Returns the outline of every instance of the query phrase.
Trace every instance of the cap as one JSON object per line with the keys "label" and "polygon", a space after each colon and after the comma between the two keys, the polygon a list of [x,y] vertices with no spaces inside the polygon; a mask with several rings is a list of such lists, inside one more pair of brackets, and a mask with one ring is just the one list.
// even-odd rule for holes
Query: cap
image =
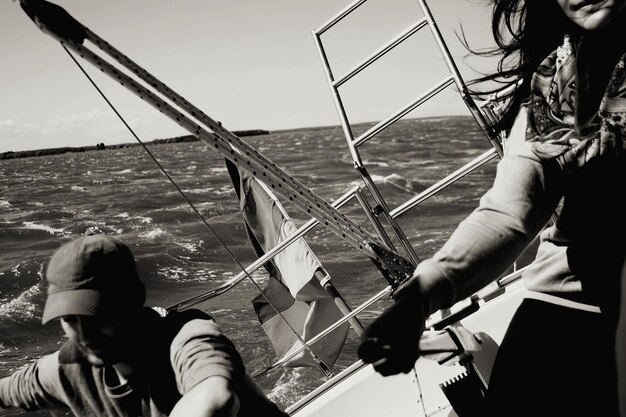
{"label": "cap", "polygon": [[133,255],[126,245],[106,235],[86,235],[65,244],[55,251],[50,260],[47,268],[46,277],[48,284],[48,295],[45,305],[42,320],[44,324],[55,318],[67,315],[77,315],[96,316],[103,312],[125,311],[133,307],[141,307],[145,300],[145,288],[138,276]]}

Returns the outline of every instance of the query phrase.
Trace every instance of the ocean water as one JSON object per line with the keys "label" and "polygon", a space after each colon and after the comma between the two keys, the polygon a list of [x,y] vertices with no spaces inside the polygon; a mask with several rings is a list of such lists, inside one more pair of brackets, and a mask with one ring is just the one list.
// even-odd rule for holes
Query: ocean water
{"label": "ocean water", "polygon": [[[44,273],[49,255],[61,244],[86,233],[108,233],[129,244],[137,259],[139,271],[147,287],[147,305],[166,307],[221,285],[241,271],[231,256],[245,266],[256,259],[248,246],[235,194],[221,157],[210,147],[200,142],[154,145],[150,150],[214,230],[207,228],[143,150],[137,147],[6,160],[0,162],[0,376],[5,376],[42,355],[57,350],[64,337],[57,323],[42,326],[40,319],[45,298]],[[360,148],[361,158],[391,209],[489,149],[489,143],[470,116],[402,120]],[[324,199],[332,202],[361,181],[354,168],[340,127],[320,127],[274,132],[269,135],[243,138]],[[433,254],[492,183],[497,158],[397,220],[421,259]],[[210,313],[240,350],[250,374],[257,374],[276,360],[272,346],[259,325],[250,301],[258,292],[252,283],[245,281],[227,293],[196,306]],[[307,235],[307,241],[331,276],[334,284],[350,306],[355,307],[386,286],[386,281],[366,257],[320,225]],[[265,392],[284,408],[325,380],[323,373],[313,368],[278,368],[256,379]],[[333,371],[338,372],[356,361],[357,337],[352,330]],[[390,300],[383,300],[357,317],[365,325],[384,309]],[[351,203],[341,210],[370,230],[360,208]],[[285,201],[285,207],[298,226],[309,219]],[[262,269],[253,275],[261,281],[266,278]],[[0,411],[0,415],[24,415],[20,412]],[[355,135],[370,126],[355,126]]]}

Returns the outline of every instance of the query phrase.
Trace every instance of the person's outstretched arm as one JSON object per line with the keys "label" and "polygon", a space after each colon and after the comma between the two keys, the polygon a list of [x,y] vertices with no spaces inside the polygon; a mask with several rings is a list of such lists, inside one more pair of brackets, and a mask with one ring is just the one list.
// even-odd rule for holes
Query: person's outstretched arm
{"label": "person's outstretched arm", "polygon": [[438,299],[436,291],[430,299],[432,303],[430,313],[447,307],[470,296],[500,276],[515,260],[547,223],[557,207],[563,194],[565,177],[556,160],[543,160],[535,155],[526,141],[527,111],[522,107],[507,140],[504,158],[499,162],[493,185],[482,197],[478,207],[460,223],[445,244],[430,258],[419,264],[414,275],[419,276],[420,286],[424,292],[430,293],[430,285],[438,286],[440,280],[449,281],[452,292],[449,299]]}
{"label": "person's outstretched arm", "polygon": [[[55,352],[19,369],[11,375],[4,378],[0,379],[0,408],[20,408],[25,410],[54,409],[59,409],[64,407],[61,397],[61,392],[55,389],[55,384],[60,384],[58,373],[58,352]],[[56,390],[58,393],[54,394]]]}

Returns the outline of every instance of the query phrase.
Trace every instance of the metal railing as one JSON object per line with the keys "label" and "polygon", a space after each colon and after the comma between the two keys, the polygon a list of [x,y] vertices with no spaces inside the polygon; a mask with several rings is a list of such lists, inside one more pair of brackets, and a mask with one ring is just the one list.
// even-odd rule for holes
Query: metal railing
{"label": "metal railing", "polygon": [[[374,217],[383,217],[407,255],[414,263],[419,263],[419,259],[403,231],[397,223],[395,217],[406,211],[402,209],[395,210],[393,215],[382,195],[374,183],[359,153],[359,147],[423,104],[430,100],[451,85],[455,85],[462,99],[487,137],[493,148],[492,156],[502,155],[502,136],[493,130],[491,120],[485,117],[484,111],[476,104],[469,94],[466,86],[425,0],[418,0],[418,4],[423,14],[422,18],[418,20],[342,75],[334,76],[322,36],[367,2],[367,0],[356,0],[338,13],[312,33],[334,102],[348,147],[356,169],[373,199]],[[355,138],[339,88],[344,85],[358,74],[408,39],[428,26],[450,73],[421,95],[369,129]],[[393,250],[392,240],[384,228],[376,225],[376,230],[382,240]]]}

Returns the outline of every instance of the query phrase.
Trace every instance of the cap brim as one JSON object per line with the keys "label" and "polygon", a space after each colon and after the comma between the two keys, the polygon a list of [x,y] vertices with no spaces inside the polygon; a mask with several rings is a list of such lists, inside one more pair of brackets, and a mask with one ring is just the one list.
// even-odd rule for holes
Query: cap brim
{"label": "cap brim", "polygon": [[95,316],[100,307],[101,301],[101,293],[92,289],[78,289],[58,292],[48,295],[45,305],[42,319],[42,323],[45,324],[51,320],[60,317],[70,315],[76,315]]}

